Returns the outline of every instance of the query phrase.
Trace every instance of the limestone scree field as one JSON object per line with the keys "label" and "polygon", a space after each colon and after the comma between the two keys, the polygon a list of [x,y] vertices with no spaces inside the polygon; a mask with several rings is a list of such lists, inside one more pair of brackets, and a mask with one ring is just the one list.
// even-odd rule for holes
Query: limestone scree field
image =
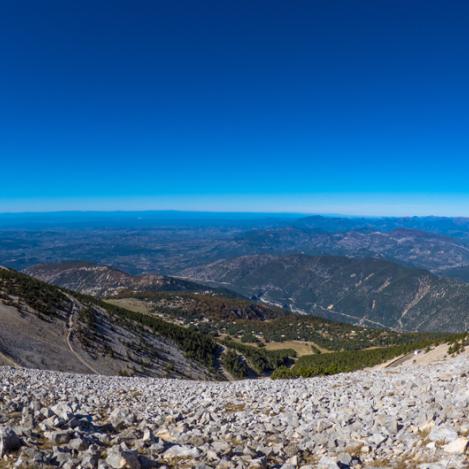
{"label": "limestone scree field", "polygon": [[469,399],[469,361],[464,353],[454,358],[446,358],[426,366],[411,364],[389,369],[372,369],[317,378],[273,381],[269,379],[228,382],[213,382],[71,374],[27,369],[0,368],[0,467],[129,468],[162,467],[181,468],[402,468],[436,469],[468,467]]}

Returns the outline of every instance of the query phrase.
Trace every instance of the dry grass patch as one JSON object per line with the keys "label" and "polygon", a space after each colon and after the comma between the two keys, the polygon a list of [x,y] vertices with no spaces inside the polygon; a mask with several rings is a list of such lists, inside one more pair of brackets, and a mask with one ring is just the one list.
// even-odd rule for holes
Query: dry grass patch
{"label": "dry grass patch", "polygon": [[324,348],[319,346],[313,342],[310,342],[293,340],[292,341],[276,342],[270,342],[265,344],[265,349],[271,351],[286,349],[291,349],[295,350],[298,356],[310,355],[315,353],[315,348],[319,350],[323,353],[331,352]]}
{"label": "dry grass patch", "polygon": [[151,314],[151,306],[147,301],[131,298],[124,298],[122,299],[112,299],[104,300],[108,303],[132,311],[139,313],[146,314]]}
{"label": "dry grass patch", "polygon": [[[406,469],[410,469],[417,468],[420,464],[433,463],[436,461],[434,458],[426,457],[416,457],[416,455],[412,455],[407,454],[393,460],[387,459],[374,460],[364,466],[365,469],[368,467],[379,468]],[[449,465],[448,469],[453,469],[453,467]]]}
{"label": "dry grass patch", "polygon": [[245,410],[246,406],[244,403],[227,403],[225,406],[225,411],[231,413],[240,412]]}

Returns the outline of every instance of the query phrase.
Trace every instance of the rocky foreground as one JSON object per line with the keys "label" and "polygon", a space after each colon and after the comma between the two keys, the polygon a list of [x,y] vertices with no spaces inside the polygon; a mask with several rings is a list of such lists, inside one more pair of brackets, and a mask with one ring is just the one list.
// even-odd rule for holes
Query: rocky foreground
{"label": "rocky foreground", "polygon": [[290,381],[261,380],[220,383],[78,375],[0,367],[0,467],[131,468],[149,467],[248,468],[276,467],[329,468],[460,468],[469,467],[468,451],[469,417],[469,359],[462,356],[437,365],[386,370],[372,370],[321,378]]}

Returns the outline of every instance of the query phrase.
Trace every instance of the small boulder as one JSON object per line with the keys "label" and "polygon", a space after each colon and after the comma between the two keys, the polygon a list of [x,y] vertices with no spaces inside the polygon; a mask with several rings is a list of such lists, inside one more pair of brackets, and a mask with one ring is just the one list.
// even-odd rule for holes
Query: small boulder
{"label": "small boulder", "polygon": [[135,416],[132,414],[123,410],[116,408],[110,415],[110,422],[116,430],[121,430],[125,428],[131,424],[135,421]]}
{"label": "small boulder", "polygon": [[77,437],[70,440],[68,446],[69,448],[78,452],[86,450],[89,446],[88,444],[84,439],[80,437]]}
{"label": "small boulder", "polygon": [[440,426],[433,428],[428,437],[430,441],[433,441],[443,443],[448,443],[452,441],[457,439],[458,436],[456,431],[452,428],[448,426]]}
{"label": "small boulder", "polygon": [[469,446],[469,440],[463,436],[452,441],[444,446],[443,449],[445,452],[453,454],[464,454],[468,448]]}
{"label": "small boulder", "polygon": [[22,445],[22,441],[12,429],[8,427],[0,427],[0,458],[4,456],[5,454],[19,450]]}
{"label": "small boulder", "polygon": [[324,455],[325,456],[322,456],[318,463],[318,469],[338,469],[338,465],[335,459],[332,458],[328,456]]}
{"label": "small boulder", "polygon": [[73,412],[71,407],[69,404],[62,402],[59,403],[51,407],[50,409],[53,413],[54,414],[63,420],[66,421],[71,420],[69,419],[73,417]]}
{"label": "small boulder", "polygon": [[49,432],[44,432],[44,437],[48,439],[53,445],[62,445],[66,444],[71,440],[73,436],[73,432],[67,431],[53,431]]}
{"label": "small boulder", "polygon": [[163,457],[167,460],[178,458],[184,459],[197,458],[200,453],[198,449],[193,447],[178,445],[174,445],[164,452]]}
{"label": "small boulder", "polygon": [[117,446],[111,448],[106,459],[106,463],[110,466],[115,469],[121,469],[125,468],[132,469],[140,469],[141,467],[138,457],[135,452],[129,451],[123,451]]}

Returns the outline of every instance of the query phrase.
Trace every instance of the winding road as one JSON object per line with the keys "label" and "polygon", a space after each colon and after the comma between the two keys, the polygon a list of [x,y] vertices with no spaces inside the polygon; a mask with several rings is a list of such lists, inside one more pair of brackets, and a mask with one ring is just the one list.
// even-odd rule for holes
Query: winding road
{"label": "winding road", "polygon": [[71,341],[74,325],[74,318],[76,314],[79,310],[79,308],[75,300],[71,297],[67,295],[67,296],[72,303],[72,310],[68,318],[68,320],[65,326],[65,335],[67,344],[70,352],[74,355],[78,361],[94,374],[101,374],[97,370],[83,359],[73,348]]}

